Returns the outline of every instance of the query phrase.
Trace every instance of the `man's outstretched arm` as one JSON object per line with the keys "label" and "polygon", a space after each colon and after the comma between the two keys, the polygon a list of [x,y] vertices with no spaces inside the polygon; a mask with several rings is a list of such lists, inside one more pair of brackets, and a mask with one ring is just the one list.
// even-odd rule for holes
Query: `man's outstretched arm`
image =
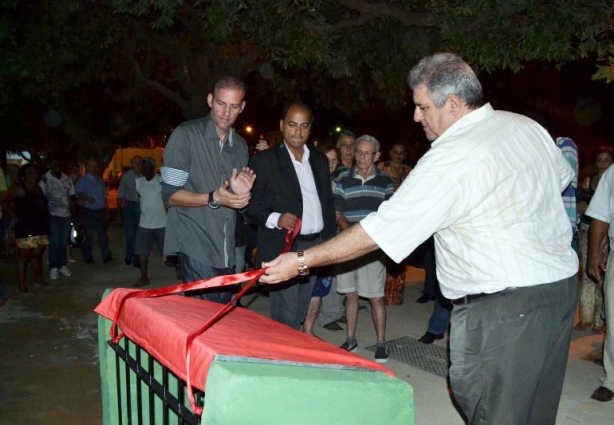
{"label": "man's outstretched arm", "polygon": [[[304,252],[305,262],[309,268],[345,262],[376,250],[378,246],[362,227],[359,222],[328,241],[310,248]],[[284,254],[269,262],[264,262],[263,267],[268,268],[265,274],[259,280],[268,284],[284,282],[298,274],[298,261],[296,252],[292,252]]]}

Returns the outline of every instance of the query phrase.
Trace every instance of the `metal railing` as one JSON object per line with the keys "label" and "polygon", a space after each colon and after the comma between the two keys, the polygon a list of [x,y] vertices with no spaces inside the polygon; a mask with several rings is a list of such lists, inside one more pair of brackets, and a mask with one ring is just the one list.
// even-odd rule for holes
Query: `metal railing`
{"label": "metal railing", "polygon": [[[117,421],[112,423],[125,424],[154,424],[158,423],[167,424],[177,424],[200,425],[201,418],[191,410],[187,397],[186,383],[166,367],[161,364],[143,348],[124,336],[117,344],[110,340],[106,343],[115,353],[115,366],[117,414]],[[195,390],[196,401],[198,406],[204,406],[204,395],[202,391]]]}

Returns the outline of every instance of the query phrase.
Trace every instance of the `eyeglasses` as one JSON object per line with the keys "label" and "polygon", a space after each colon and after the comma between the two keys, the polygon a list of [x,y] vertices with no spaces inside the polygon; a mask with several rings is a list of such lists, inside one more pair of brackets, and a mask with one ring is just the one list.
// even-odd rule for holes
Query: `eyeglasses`
{"label": "eyeglasses", "polygon": [[364,151],[360,151],[356,150],[354,154],[358,157],[369,157],[375,154],[377,152]]}
{"label": "eyeglasses", "polygon": [[340,148],[353,149],[354,149],[355,144],[354,146],[354,144],[343,144],[339,145]]}

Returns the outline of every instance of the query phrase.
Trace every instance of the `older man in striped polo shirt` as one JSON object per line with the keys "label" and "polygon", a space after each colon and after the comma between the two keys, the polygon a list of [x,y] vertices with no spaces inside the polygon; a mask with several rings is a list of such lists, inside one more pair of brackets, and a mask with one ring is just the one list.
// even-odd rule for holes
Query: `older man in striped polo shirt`
{"label": "older man in striped polo shirt", "polygon": [[[337,212],[337,225],[343,230],[365,218],[368,214],[377,210],[380,204],[392,196],[394,189],[394,183],[391,176],[374,166],[380,155],[380,143],[374,136],[362,135],[356,141],[355,153],[356,165],[352,168],[341,173],[334,189],[335,205]],[[385,256],[382,251],[378,250],[369,254],[338,266],[337,283],[337,291],[346,295],[345,305],[347,322],[347,339],[341,348],[351,351],[357,350],[358,346],[355,335],[357,319],[359,296],[368,298],[371,303],[377,338],[375,360],[382,363],[388,360],[385,342],[386,312],[384,300],[385,272]]]}

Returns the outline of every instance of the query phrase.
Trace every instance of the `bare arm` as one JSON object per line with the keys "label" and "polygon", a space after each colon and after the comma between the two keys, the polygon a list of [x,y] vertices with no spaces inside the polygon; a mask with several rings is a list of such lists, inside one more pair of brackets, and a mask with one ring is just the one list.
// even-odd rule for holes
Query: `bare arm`
{"label": "bare arm", "polygon": [[606,260],[601,253],[602,240],[608,236],[609,224],[594,218],[593,217],[589,231],[589,239],[587,269],[589,275],[599,283],[602,279],[602,275],[606,270]]}
{"label": "bare arm", "polygon": [[[250,192],[255,176],[246,166],[239,174],[234,168],[231,178],[231,182],[247,192],[240,194],[233,193],[228,190],[230,182],[226,181],[213,192],[213,200],[220,205],[230,208],[239,209],[243,208],[248,204],[250,197]],[[173,206],[192,207],[200,207],[208,205],[210,193],[198,193],[189,191],[185,189],[180,189],[172,194],[169,199],[169,205]]]}
{"label": "bare arm", "polygon": [[8,191],[4,191],[0,193],[0,204],[1,208],[3,208],[5,212],[11,216],[14,222],[18,222],[18,218],[14,209],[13,206],[12,200],[16,197],[18,192],[22,189],[22,186],[18,184],[15,184],[10,187]]}
{"label": "bare arm", "polygon": [[169,199],[169,204],[173,206],[192,207],[199,207],[207,205],[209,200],[209,194],[198,193],[189,191],[184,189],[180,189],[174,193]]}
{"label": "bare arm", "polygon": [[[357,223],[330,240],[322,244],[312,247],[304,252],[305,262],[310,267],[316,267],[344,262],[362,256],[379,248],[373,240],[366,232],[359,223]],[[265,283],[277,283],[286,281],[294,276],[298,275],[298,270],[297,253],[291,252],[280,256],[270,262],[263,263],[263,267],[268,267],[267,272],[259,279]]]}

